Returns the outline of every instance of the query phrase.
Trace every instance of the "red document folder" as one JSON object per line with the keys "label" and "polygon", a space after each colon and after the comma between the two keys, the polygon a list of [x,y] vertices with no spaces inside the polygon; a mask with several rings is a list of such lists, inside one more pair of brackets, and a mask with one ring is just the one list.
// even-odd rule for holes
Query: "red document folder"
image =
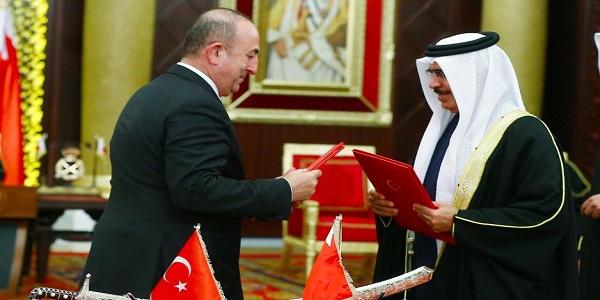
{"label": "red document folder", "polygon": [[329,160],[334,157],[342,150],[345,148],[344,143],[345,142],[340,142],[339,144],[335,146],[330,149],[316,160],[308,167],[307,166],[308,171],[312,171],[313,170],[318,169]]}
{"label": "red document folder", "polygon": [[414,171],[412,166],[386,157],[356,149],[353,149],[353,153],[369,179],[377,191],[385,196],[387,200],[393,201],[398,210],[398,214],[395,218],[396,223],[401,227],[407,229],[453,244],[457,244],[450,233],[436,233],[413,211],[412,206],[414,202],[432,208],[437,208]]}

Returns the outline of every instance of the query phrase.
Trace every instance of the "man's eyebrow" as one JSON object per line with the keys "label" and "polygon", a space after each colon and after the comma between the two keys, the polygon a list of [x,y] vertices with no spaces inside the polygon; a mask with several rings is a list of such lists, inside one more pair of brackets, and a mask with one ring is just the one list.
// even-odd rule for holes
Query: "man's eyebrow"
{"label": "man's eyebrow", "polygon": [[441,68],[433,68],[435,69],[428,68],[427,70],[431,72],[438,71],[444,72],[443,71]]}

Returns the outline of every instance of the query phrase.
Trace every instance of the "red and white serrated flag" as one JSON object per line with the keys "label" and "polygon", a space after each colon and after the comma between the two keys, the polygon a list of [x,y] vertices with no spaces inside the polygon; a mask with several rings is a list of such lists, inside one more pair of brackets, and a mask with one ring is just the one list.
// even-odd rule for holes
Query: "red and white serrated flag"
{"label": "red and white serrated flag", "polygon": [[96,143],[96,155],[102,156],[106,156],[107,154],[107,149],[106,144],[104,138],[98,135],[95,135]]}
{"label": "red and white serrated flag", "polygon": [[21,94],[20,79],[17,60],[16,41],[16,37],[13,25],[13,19],[10,7],[6,1],[0,0],[0,99],[1,103],[0,112],[0,133],[2,137],[1,144],[1,153],[5,166],[5,175],[4,183],[8,185],[22,185],[25,179],[24,172],[24,163],[23,144],[22,123],[21,118],[22,114],[20,92]]}
{"label": "red and white serrated flag", "polygon": [[207,253],[206,248],[199,231],[200,226],[197,225],[194,232],[182,248],[177,256],[164,274],[162,278],[154,288],[151,293],[150,298],[152,300],[204,299],[225,299],[220,284],[216,279]]}
{"label": "red and white serrated flag", "polygon": [[347,299],[355,297],[355,291],[352,280],[342,264],[340,248],[341,242],[340,234],[341,228],[341,215],[336,217],[329,233],[317,257],[309,275],[302,296],[302,300],[335,299]]}
{"label": "red and white serrated flag", "polygon": [[37,154],[36,156],[37,160],[40,160],[47,152],[46,140],[48,135],[47,133],[43,133],[38,140],[37,147]]}

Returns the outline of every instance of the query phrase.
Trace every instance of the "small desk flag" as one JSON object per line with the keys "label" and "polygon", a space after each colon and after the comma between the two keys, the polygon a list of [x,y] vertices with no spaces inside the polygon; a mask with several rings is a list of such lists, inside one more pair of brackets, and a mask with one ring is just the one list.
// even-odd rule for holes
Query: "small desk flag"
{"label": "small desk flag", "polygon": [[200,226],[198,224],[195,231],[184,245],[161,279],[151,292],[150,299],[155,300],[199,299],[225,299],[219,283],[214,276],[214,272],[210,263],[206,248],[199,231]]}
{"label": "small desk flag", "polygon": [[354,294],[354,286],[352,285],[350,276],[342,265],[340,246],[341,215],[336,217],[329,233],[319,253],[308,277],[302,297],[303,300],[332,299],[344,299],[353,298]]}

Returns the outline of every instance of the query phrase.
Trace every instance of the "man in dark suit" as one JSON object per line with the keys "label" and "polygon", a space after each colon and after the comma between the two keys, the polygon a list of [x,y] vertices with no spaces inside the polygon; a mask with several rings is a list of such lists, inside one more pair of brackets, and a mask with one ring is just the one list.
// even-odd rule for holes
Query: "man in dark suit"
{"label": "man in dark suit", "polygon": [[194,225],[200,223],[201,231],[216,277],[228,299],[243,299],[238,263],[240,247],[242,217],[278,220],[289,218],[292,202],[308,199],[314,192],[321,171],[291,170],[277,179],[245,180],[241,150],[233,125],[219,98],[237,91],[247,76],[255,74],[258,67],[259,33],[250,20],[240,13],[226,9],[214,9],[203,14],[188,32],[184,42],[182,60],[168,71],[137,91],[125,106],[117,122],[110,145],[112,169],[111,192],[107,207],[95,228],[93,241],[84,272],[92,275],[92,290],[114,294],[130,292],[135,296],[147,298],[152,290],[194,230]]}

